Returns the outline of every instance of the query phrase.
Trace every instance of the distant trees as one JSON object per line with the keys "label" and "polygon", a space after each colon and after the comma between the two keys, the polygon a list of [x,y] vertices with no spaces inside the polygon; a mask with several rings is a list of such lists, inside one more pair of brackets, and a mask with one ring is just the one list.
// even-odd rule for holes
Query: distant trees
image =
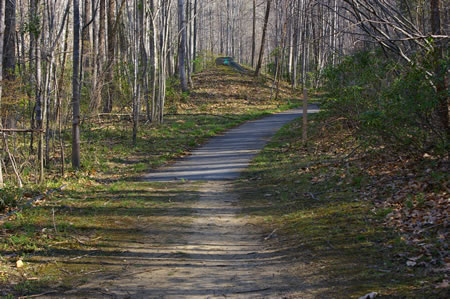
{"label": "distant trees", "polygon": [[[16,159],[18,173],[27,165],[32,165],[37,177],[44,178],[45,167],[60,167],[64,173],[65,154],[69,154],[75,168],[83,165],[83,154],[79,139],[92,122],[113,113],[126,113],[130,115],[133,143],[139,142],[139,125],[144,117],[148,122],[159,123],[164,121],[168,77],[180,77],[175,87],[186,91],[191,83],[191,74],[201,68],[204,57],[215,54],[234,56],[237,61],[256,67],[255,74],[263,72],[276,78],[276,82],[287,79],[294,88],[315,88],[323,86],[328,70],[341,64],[348,56],[361,51],[378,51],[403,66],[416,67],[424,74],[440,103],[432,115],[433,124],[439,118],[439,128],[448,131],[448,98],[446,82],[448,32],[442,25],[448,23],[448,1],[330,0],[177,0],[72,0],[50,1],[26,0],[1,0],[0,27],[0,74],[3,78],[0,88],[0,119],[2,134],[5,138],[0,144],[0,173],[14,173],[9,155],[2,155],[6,150],[6,141],[11,140],[11,157]],[[72,147],[66,145],[65,134],[72,128]]]}

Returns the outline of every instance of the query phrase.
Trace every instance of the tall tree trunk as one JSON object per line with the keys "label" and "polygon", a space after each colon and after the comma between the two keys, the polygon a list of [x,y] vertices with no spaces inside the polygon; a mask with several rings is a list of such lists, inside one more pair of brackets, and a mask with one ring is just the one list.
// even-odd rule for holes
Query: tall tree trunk
{"label": "tall tree trunk", "polygon": [[[2,81],[3,73],[3,50],[4,30],[4,6],[5,0],[0,0],[0,82]],[[3,174],[2,170],[3,152],[1,152],[0,155],[0,188],[4,188]],[[0,107],[1,109],[2,99],[2,84],[0,84]],[[0,116],[0,127],[2,123],[1,113]]]}
{"label": "tall tree trunk", "polygon": [[229,56],[230,56],[230,0],[225,0],[227,1],[226,12],[226,18],[225,43],[225,47],[226,55]]}
{"label": "tall tree trunk", "polygon": [[194,0],[194,15],[193,34],[193,53],[192,55],[193,71],[195,74],[196,68],[196,63],[195,63],[197,52],[197,30],[198,32],[197,23],[198,19],[197,12],[197,4],[198,6],[197,0]]}
{"label": "tall tree trunk", "polygon": [[[436,89],[439,99],[439,107],[438,111],[442,127],[448,138],[450,138],[449,113],[449,103],[448,90],[446,84],[446,76],[447,70],[441,62],[444,56],[444,43],[441,38],[437,38],[434,47],[434,58],[435,68],[434,72]],[[440,6],[441,5],[440,0],[430,0],[431,14],[431,19],[432,35],[441,35],[442,33],[441,25]]]}
{"label": "tall tree trunk", "polygon": [[4,32],[3,55],[3,75],[4,79],[9,80],[15,80],[15,72],[16,58],[15,54],[16,44],[16,0],[5,0],[5,18]]}
{"label": "tall tree trunk", "polygon": [[157,22],[155,14],[155,9],[154,0],[150,0],[151,23],[150,24],[151,28],[150,37],[150,53],[151,75],[152,96],[151,105],[151,112],[149,112],[150,108],[148,102],[147,107],[147,114],[148,120],[157,121],[156,109],[157,103],[157,95],[156,91],[157,83],[158,51],[157,29],[156,26]]}
{"label": "tall tree trunk", "polygon": [[[3,48],[4,40],[4,30],[5,32],[4,26],[5,20],[5,15],[4,11],[5,7],[4,5],[6,0],[0,0],[0,82],[2,82],[3,78],[3,52],[4,46]],[[2,84],[0,84],[0,107],[1,109],[2,99]],[[0,115],[0,124],[1,122],[1,113]],[[1,163],[0,165],[0,170],[1,168]]]}
{"label": "tall tree trunk", "polygon": [[[42,92],[42,58],[41,56],[43,43],[40,38],[39,33],[36,33],[35,48],[35,62],[36,60],[35,69],[36,79],[35,86],[36,108],[36,116],[37,128],[41,130],[39,133],[38,156],[39,160],[40,171],[39,176],[39,182],[43,184],[44,176],[44,151],[43,147],[44,141],[44,136],[42,131],[44,127],[44,122],[45,110],[43,106],[45,105],[45,96]],[[36,4],[36,8],[32,10],[38,15],[37,11],[38,9]],[[36,24],[37,26],[41,26],[41,24]]]}
{"label": "tall tree trunk", "polygon": [[263,30],[262,35],[261,44],[258,62],[255,72],[255,76],[258,76],[259,74],[262,63],[264,52],[265,46],[264,48],[266,35],[267,28],[270,12],[271,0],[267,0],[267,4],[264,22]]}
{"label": "tall tree trunk", "polygon": [[183,0],[178,0],[178,30],[181,34],[180,42],[178,51],[179,65],[179,73],[182,91],[184,92],[188,91],[186,75],[185,59],[186,53],[186,29],[184,15],[184,8],[183,10],[184,5]]}
{"label": "tall tree trunk", "polygon": [[191,76],[192,64],[191,65],[192,54],[192,5],[189,0],[187,0],[186,3],[185,25],[186,39],[185,60],[186,73],[187,77],[187,81],[190,87],[192,87],[192,81]]}
{"label": "tall tree trunk", "polygon": [[99,0],[99,13],[98,36],[98,49],[96,61],[97,73],[98,77],[96,83],[94,95],[95,99],[93,112],[97,112],[101,103],[103,87],[105,76],[104,62],[105,60],[105,31],[106,13],[106,9],[105,0]]}
{"label": "tall tree trunk", "polygon": [[252,32],[252,40],[251,65],[253,67],[255,66],[254,62],[256,47],[256,0],[253,0],[253,13]]}
{"label": "tall tree trunk", "polygon": [[[62,135],[63,127],[63,114],[62,99],[64,76],[64,71],[60,73],[58,86],[57,97],[58,99],[56,112],[58,120],[59,141],[61,157],[61,177],[64,177],[65,169],[65,158],[64,143],[64,139]],[[66,25],[66,29],[65,36],[63,44],[63,55],[61,65],[64,70],[66,64],[68,44],[69,30],[69,20],[67,20]]]}
{"label": "tall tree trunk", "polygon": [[141,91],[141,66],[142,60],[138,59],[141,53],[141,34],[143,30],[143,16],[141,13],[144,9],[144,4],[142,0],[134,0],[134,5],[133,36],[133,55],[134,65],[133,100],[133,143],[136,147],[137,141],[137,136],[139,124],[139,120]]}
{"label": "tall tree trunk", "polygon": [[294,30],[293,43],[293,64],[292,69],[291,84],[293,88],[297,88],[297,73],[298,69],[299,47],[299,39],[300,23],[300,14],[301,4],[300,0],[297,0],[297,4],[296,11],[297,11],[293,30]]}
{"label": "tall tree trunk", "polygon": [[[3,65],[2,69],[3,75],[3,80],[10,81],[15,80],[16,52],[16,0],[5,0],[4,17],[4,26],[3,49],[3,60],[2,58]],[[6,126],[10,128],[15,128],[16,124],[15,114],[11,113],[6,115]],[[7,97],[14,97],[13,88],[6,88]],[[4,82],[0,82],[1,85]]]}
{"label": "tall tree trunk", "polygon": [[169,52],[169,30],[171,18],[170,11],[171,11],[172,1],[170,0],[159,0],[160,14],[160,37],[159,56],[158,63],[159,61],[158,74],[158,119],[159,123],[163,123],[164,119],[164,109],[166,94],[166,80],[168,72],[167,69],[168,56]]}
{"label": "tall tree trunk", "polygon": [[90,0],[84,0],[83,8],[82,25],[83,23],[82,32],[82,49],[81,56],[83,60],[82,63],[83,71],[86,73],[82,75],[87,77],[90,73],[89,67],[91,62],[88,54],[90,54],[90,26],[93,25],[88,23],[91,21],[91,9]]}
{"label": "tall tree trunk", "polygon": [[73,0],[73,61],[72,84],[72,107],[73,111],[72,128],[72,167],[76,169],[80,168],[81,164],[80,163],[80,96],[79,79],[80,49],[80,23],[79,0]]}
{"label": "tall tree trunk", "polygon": [[108,29],[107,38],[107,58],[106,75],[105,77],[107,89],[107,93],[104,98],[104,112],[109,114],[112,110],[113,105],[114,89],[114,85],[113,81],[115,50],[115,34],[116,36],[115,27],[115,0],[108,0],[107,25]]}

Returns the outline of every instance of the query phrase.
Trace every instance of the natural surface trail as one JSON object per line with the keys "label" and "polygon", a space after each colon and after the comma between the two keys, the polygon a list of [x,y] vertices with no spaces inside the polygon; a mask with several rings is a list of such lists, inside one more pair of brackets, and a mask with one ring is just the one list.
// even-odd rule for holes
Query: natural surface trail
{"label": "natural surface trail", "polygon": [[[122,274],[112,277],[101,277],[74,290],[57,295],[61,298],[226,298],[313,298],[312,285],[304,281],[300,281],[291,273],[293,261],[289,257],[289,249],[271,248],[265,240],[266,236],[245,217],[237,217],[240,212],[238,195],[233,190],[233,181],[248,165],[251,159],[283,125],[302,115],[300,109],[295,109],[258,120],[249,122],[228,132],[222,136],[213,138],[209,142],[186,158],[158,171],[146,175],[144,179],[153,181],[194,180],[206,181],[199,183],[186,183],[186,189],[194,186],[198,195],[195,201],[179,207],[180,211],[174,210],[169,216],[158,219],[159,223],[143,224],[144,229],[148,230],[149,239],[136,242],[124,242],[125,257],[117,256],[117,263],[125,265]],[[164,232],[163,238],[159,237],[158,242],[151,238],[155,231]],[[308,262],[296,261],[296,268],[305,266]],[[318,107],[311,107],[310,112],[316,112]],[[191,213],[182,212],[187,208],[191,209]]]}

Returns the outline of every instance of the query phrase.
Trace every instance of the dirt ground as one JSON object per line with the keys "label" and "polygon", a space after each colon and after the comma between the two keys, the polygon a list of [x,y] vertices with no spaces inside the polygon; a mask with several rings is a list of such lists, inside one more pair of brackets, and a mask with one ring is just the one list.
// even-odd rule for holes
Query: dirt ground
{"label": "dirt ground", "polygon": [[[121,273],[108,276],[100,276],[72,290],[62,293],[53,293],[40,298],[229,298],[318,298],[314,295],[322,290],[316,276],[315,282],[301,281],[292,274],[300,268],[304,269],[302,277],[306,277],[307,262],[292,259],[292,250],[273,246],[272,240],[276,232],[268,235],[254,224],[254,219],[240,216],[239,197],[233,190],[233,183],[229,181],[209,181],[201,184],[198,191],[199,197],[196,201],[186,201],[186,205],[178,207],[155,223],[142,223],[142,227],[149,238],[134,241],[125,240],[121,247],[126,252],[108,262],[123,268]],[[193,209],[189,216],[183,215],[186,209]]]}

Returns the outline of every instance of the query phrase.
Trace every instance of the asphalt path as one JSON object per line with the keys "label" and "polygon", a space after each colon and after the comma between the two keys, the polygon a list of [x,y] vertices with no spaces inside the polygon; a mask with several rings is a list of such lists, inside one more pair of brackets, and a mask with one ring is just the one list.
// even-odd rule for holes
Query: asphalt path
{"label": "asphalt path", "polygon": [[[296,108],[256,120],[250,121],[246,123],[228,131],[222,135],[210,139],[206,144],[195,150],[188,156],[177,161],[173,164],[154,171],[144,176],[144,179],[148,181],[160,181],[164,182],[177,180],[194,181],[203,181],[232,180],[237,178],[248,166],[253,157],[260,151],[282,126],[302,116],[302,108]],[[308,109],[308,113],[315,113],[319,111],[318,105],[309,105]]]}

